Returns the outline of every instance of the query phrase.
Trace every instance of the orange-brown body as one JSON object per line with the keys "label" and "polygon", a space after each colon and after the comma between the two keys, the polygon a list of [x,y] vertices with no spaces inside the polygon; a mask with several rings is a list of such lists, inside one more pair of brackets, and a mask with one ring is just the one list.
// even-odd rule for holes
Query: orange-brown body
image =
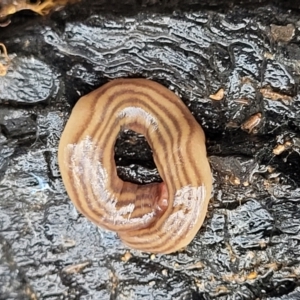
{"label": "orange-brown body", "polygon": [[[211,193],[212,183],[212,176],[206,155],[205,138],[203,131],[183,102],[172,92],[158,83],[144,79],[116,79],[81,98],[75,106],[61,138],[59,148],[59,164],[63,180],[68,193],[76,208],[97,225],[117,232],[122,240],[130,247],[144,251],[156,253],[168,253],[176,251],[190,243],[203,223]],[[163,182],[144,185],[138,185],[123,181],[118,177],[114,157],[114,146],[118,133],[124,129],[130,129],[144,135],[153,151],[153,157]]]}

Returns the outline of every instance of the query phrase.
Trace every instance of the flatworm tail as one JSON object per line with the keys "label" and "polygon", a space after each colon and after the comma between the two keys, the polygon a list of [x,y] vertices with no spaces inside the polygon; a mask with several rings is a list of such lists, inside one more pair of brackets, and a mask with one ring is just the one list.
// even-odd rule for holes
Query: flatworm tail
{"label": "flatworm tail", "polygon": [[[130,247],[144,251],[156,253],[168,253],[173,252],[187,245],[193,238],[203,223],[211,193],[212,177],[206,154],[205,139],[203,131],[183,102],[172,92],[158,83],[144,79],[116,79],[81,98],[75,106],[62,135],[59,147],[59,164],[63,181],[69,196],[79,211],[97,225],[117,232],[122,240]],[[144,135],[153,151],[153,157],[163,182],[144,185],[138,185],[123,181],[118,177],[114,157],[114,147],[119,131],[126,129],[130,129]]]}

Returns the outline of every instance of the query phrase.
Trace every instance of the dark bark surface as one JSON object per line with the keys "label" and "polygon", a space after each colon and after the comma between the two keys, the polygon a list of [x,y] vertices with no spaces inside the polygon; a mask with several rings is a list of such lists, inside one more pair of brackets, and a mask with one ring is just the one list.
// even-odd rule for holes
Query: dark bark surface
{"label": "dark bark surface", "polygon": [[[0,41],[6,45],[10,58],[8,73],[0,80],[0,299],[245,299],[300,299],[300,164],[299,155],[300,151],[299,46],[299,3],[290,1],[285,3],[264,1],[227,2],[220,7],[218,1],[158,1],[96,1],[90,1],[66,8],[42,19],[26,11],[13,16],[11,25],[0,29]],[[76,212],[65,191],[57,165],[57,148],[60,136],[74,103],[83,95],[112,79],[122,77],[145,77],[161,83],[178,94],[202,126],[207,136],[207,147],[215,181],[213,195],[205,223],[191,244],[182,252],[169,255],[153,255],[127,249],[115,234],[98,228]],[[121,178],[140,183],[146,183],[161,180],[153,162],[151,151],[143,137],[130,132],[122,132],[116,144],[116,160]],[[209,97],[221,89],[225,90],[223,100],[213,100]]]}

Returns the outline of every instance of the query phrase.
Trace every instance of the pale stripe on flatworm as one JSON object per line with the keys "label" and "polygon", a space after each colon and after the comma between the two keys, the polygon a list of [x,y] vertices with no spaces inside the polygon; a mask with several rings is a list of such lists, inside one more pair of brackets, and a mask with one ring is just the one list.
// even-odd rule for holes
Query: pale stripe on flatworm
{"label": "pale stripe on flatworm", "polygon": [[[211,192],[212,178],[206,154],[205,139],[203,131],[183,102],[172,92],[158,83],[144,79],[116,79],[81,98],[75,106],[64,130],[59,144],[59,164],[64,184],[69,195],[78,210],[97,225],[117,232],[122,240],[130,247],[144,251],[156,253],[168,253],[173,252],[187,245],[193,238],[201,226],[205,217]],[[141,185],[123,181],[118,177],[114,157],[114,147],[119,131],[129,129],[144,135],[153,151],[153,157],[163,182]]]}

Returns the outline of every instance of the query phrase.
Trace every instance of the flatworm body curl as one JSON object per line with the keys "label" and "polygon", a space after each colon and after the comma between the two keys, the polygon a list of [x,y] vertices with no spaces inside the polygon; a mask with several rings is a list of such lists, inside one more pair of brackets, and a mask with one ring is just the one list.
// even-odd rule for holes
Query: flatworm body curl
{"label": "flatworm body curl", "polygon": [[[157,83],[144,79],[116,79],[81,98],[75,106],[62,135],[59,147],[59,164],[63,181],[69,196],[78,210],[94,223],[109,230],[116,231],[125,244],[139,250],[156,253],[168,253],[176,251],[190,243],[201,226],[205,217],[211,193],[212,179],[210,168],[206,155],[205,138],[203,131],[183,102],[171,91]],[[130,129],[144,135],[153,151],[153,158],[163,182],[144,185],[139,185],[123,181],[118,177],[114,157],[114,146],[119,132],[125,129]]]}

